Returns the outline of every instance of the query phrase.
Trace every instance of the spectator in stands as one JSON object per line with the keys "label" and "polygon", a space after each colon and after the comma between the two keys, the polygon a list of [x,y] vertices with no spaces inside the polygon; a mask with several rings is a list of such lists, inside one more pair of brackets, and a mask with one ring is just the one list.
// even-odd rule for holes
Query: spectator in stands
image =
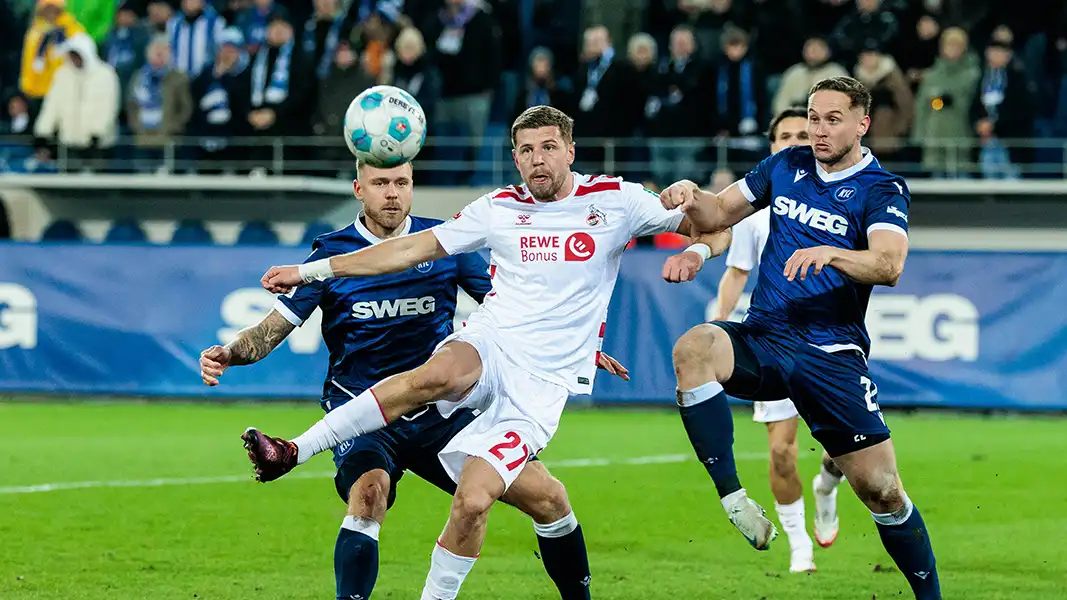
{"label": "spectator in stands", "polygon": [[932,15],[923,15],[917,21],[914,30],[906,31],[901,36],[896,50],[893,54],[904,73],[912,89],[916,89],[920,84],[925,73],[934,63],[939,51],[941,27],[938,21]]}
{"label": "spectator in stands", "polygon": [[243,12],[238,18],[236,25],[243,33],[249,54],[255,54],[266,39],[267,26],[273,14],[277,11],[281,11],[284,16],[288,17],[288,11],[273,0],[253,0],[252,6]]}
{"label": "spectator in stands", "polygon": [[[623,105],[617,101],[631,92],[625,67],[621,61],[615,61],[615,52],[609,32],[603,26],[594,26],[585,30],[583,38],[582,64],[573,78],[577,105],[574,115],[576,120],[574,133],[577,138],[629,138],[639,123],[630,121]],[[580,170],[590,171],[603,169],[604,151],[601,140],[578,143],[576,150]]]}
{"label": "spectator in stands", "polygon": [[722,136],[748,136],[760,134],[760,123],[768,122],[765,86],[760,83],[766,80],[760,64],[749,53],[749,35],[736,27],[729,27],[723,32],[721,44],[723,51],[715,74],[716,106],[717,116],[714,129]]}
{"label": "spectator in stands", "polygon": [[241,166],[234,163],[242,154],[242,147],[231,144],[229,138],[245,134],[248,130],[247,118],[249,97],[248,78],[243,76],[248,65],[248,58],[242,33],[237,27],[225,29],[219,40],[220,45],[213,68],[202,72],[191,84],[191,96],[195,105],[188,128],[189,135],[199,138],[198,159],[199,171],[203,173],[216,173],[228,170],[236,171]]}
{"label": "spectator in stands", "polygon": [[752,34],[754,47],[766,72],[770,74],[773,81],[776,74],[781,74],[794,64],[795,58],[802,50],[807,32],[806,0],[750,0],[736,23]]}
{"label": "spectator in stands", "polygon": [[[266,42],[252,58],[250,63],[251,99],[248,121],[254,135],[275,137],[280,136],[298,136],[310,133],[310,117],[306,101],[314,76],[303,54],[295,49],[295,44],[293,28],[282,13],[274,12],[268,27]],[[253,154],[265,163],[270,161],[274,154],[271,145],[263,145],[254,149]]]}
{"label": "spectator in stands", "polygon": [[303,50],[315,68],[318,81],[324,81],[329,74],[335,59],[337,49],[341,42],[347,38],[344,28],[345,14],[340,10],[338,0],[314,0],[314,15],[305,23],[301,41]]}
{"label": "spectator in stands", "polygon": [[140,157],[146,162],[158,163],[166,146],[179,141],[192,114],[193,104],[188,76],[171,66],[172,52],[167,38],[160,36],[152,40],[146,52],[147,62],[132,79],[127,104],[128,125],[134,134]]}
{"label": "spectator in stands", "polygon": [[87,34],[79,33],[72,36],[65,45],[68,60],[57,70],[34,127],[36,137],[47,139],[58,137],[58,141],[70,151],[76,167],[91,168],[96,160],[102,158],[105,151],[113,147],[116,140],[118,115],[120,108],[119,84],[117,74],[111,66],[98,58],[95,44]]}
{"label": "spectator in stands", "polygon": [[960,28],[951,27],[944,30],[940,39],[940,55],[924,77],[916,93],[915,123],[912,132],[912,141],[922,146],[922,169],[936,178],[945,177],[958,171],[967,155],[961,149],[969,146],[960,144],[974,136],[968,115],[980,76],[979,60],[975,54],[969,51],[967,34]]}
{"label": "spectator in stands", "polygon": [[391,46],[395,33],[395,24],[380,14],[374,14],[352,31],[359,37],[359,45],[353,46],[359,50],[361,67],[365,73],[373,77],[377,84],[386,84],[392,80],[395,57]]}
{"label": "spectator in stands", "polygon": [[658,65],[658,47],[654,38],[646,33],[636,33],[627,42],[627,59],[624,72],[625,80],[624,84],[630,91],[619,99],[618,115],[622,122],[631,124],[631,129],[627,134],[629,139],[620,147],[620,158],[627,166],[617,169],[617,173],[632,181],[651,180],[652,175],[645,165],[650,165],[648,137],[648,123],[658,113],[661,101],[658,96],[660,76]]}
{"label": "spectator in stands", "polygon": [[436,122],[435,109],[440,96],[443,83],[438,69],[431,62],[427,53],[424,38],[416,27],[406,27],[399,34],[395,42],[395,50],[397,61],[394,70],[393,85],[405,90],[417,99],[425,112],[428,124]]}
{"label": "spectator in stands", "polygon": [[[985,50],[985,66],[971,106],[971,119],[981,144],[980,159],[983,175],[988,178],[1012,178],[1018,176],[1020,164],[1027,162],[1031,149],[1025,147],[1028,138],[1033,136],[1033,113],[1036,101],[1034,84],[1027,77],[1022,65],[1013,60],[1013,51],[1010,45],[994,39]],[[1010,149],[1006,147],[1004,140],[1009,140]]]}
{"label": "spectator in stands", "polygon": [[28,101],[25,96],[20,93],[15,93],[6,101],[6,118],[0,121],[0,132],[6,135],[21,136],[32,134],[33,128],[33,120]]}
{"label": "spectator in stands", "polygon": [[881,0],[856,0],[857,11],[843,18],[834,29],[830,39],[839,60],[846,64],[854,63],[859,53],[868,40],[872,40],[882,48],[892,48],[899,33],[899,24],[894,14],[881,6]]}
{"label": "spectator in stands", "polygon": [[49,91],[54,76],[65,60],[63,44],[78,33],[84,33],[84,29],[66,9],[66,0],[39,0],[34,19],[24,38],[20,79],[20,89],[32,103],[39,103]]}
{"label": "spectator in stands", "polygon": [[181,11],[169,20],[167,27],[167,35],[170,40],[173,66],[179,71],[186,74],[190,78],[195,78],[204,70],[213,65],[219,37],[228,24],[211,4],[205,4],[205,0],[181,0]]}
{"label": "spectator in stands", "polygon": [[[358,57],[348,43],[344,42],[339,45],[335,51],[333,64],[327,77],[319,83],[317,109],[313,118],[313,130],[316,135],[338,137],[343,128],[343,119],[350,102],[361,92],[375,83],[374,79],[360,68]],[[335,153],[333,157],[336,161],[341,154]],[[347,146],[343,149],[347,153]]]}
{"label": "spectator in stands", "polygon": [[855,78],[864,84],[871,94],[872,102],[870,113],[871,122],[864,141],[880,158],[889,159],[902,149],[910,131],[914,116],[914,96],[904,76],[893,57],[881,51],[876,42],[869,41],[860,53],[854,72]]}
{"label": "spectator in stands", "polygon": [[647,133],[657,141],[651,146],[652,170],[653,178],[663,186],[682,179],[696,180],[699,176],[696,158],[704,144],[698,137],[704,128],[700,125],[705,121],[707,97],[707,90],[705,86],[707,67],[696,55],[696,42],[693,31],[687,26],[679,26],[670,34],[669,55],[659,66],[657,86],[654,97],[658,99],[658,110],[654,110],[647,127]]}
{"label": "spectator in stands", "polygon": [[847,76],[848,72],[844,67],[830,60],[830,49],[825,40],[819,37],[811,37],[805,43],[803,49],[803,61],[792,66],[785,72],[773,101],[773,113],[776,115],[793,106],[806,106],[809,91],[816,82],[832,77]]}
{"label": "spectator in stands", "polygon": [[168,0],[149,0],[147,8],[147,25],[151,33],[162,34],[166,34],[168,30],[168,25],[174,16],[174,10]]}
{"label": "spectator in stands", "polygon": [[[480,3],[474,0],[445,0],[445,6],[425,32],[427,41],[433,40],[434,58],[442,74],[443,83],[441,97],[437,107],[438,126],[448,133],[470,139],[476,147],[480,147],[489,116],[493,91],[501,74],[501,46],[498,30],[491,16],[482,9]],[[463,156],[470,157],[469,153],[464,151]]]}
{"label": "spectator in stands", "polygon": [[[146,60],[146,53],[150,35],[148,27],[137,18],[132,0],[126,0],[118,8],[115,18],[115,26],[101,48],[101,55],[115,70],[119,79],[122,99],[128,97],[129,84],[134,74],[142,68]],[[120,118],[120,123],[126,123],[124,106]]]}
{"label": "spectator in stands", "polygon": [[552,106],[566,112],[570,110],[571,95],[569,90],[558,83],[554,67],[554,56],[550,50],[543,47],[535,48],[529,59],[529,72],[526,78],[525,85],[520,94],[511,115],[512,121],[523,111],[532,106],[545,105]]}

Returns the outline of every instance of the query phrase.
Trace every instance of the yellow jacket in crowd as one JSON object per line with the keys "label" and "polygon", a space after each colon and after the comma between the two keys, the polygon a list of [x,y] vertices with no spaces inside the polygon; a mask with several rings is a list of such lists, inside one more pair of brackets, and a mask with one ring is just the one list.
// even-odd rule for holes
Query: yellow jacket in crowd
{"label": "yellow jacket in crowd", "polygon": [[[21,64],[20,89],[24,94],[33,99],[43,98],[50,87],[54,74],[65,59],[65,55],[61,47],[68,39],[78,33],[86,31],[66,9],[65,0],[37,0],[37,14],[25,38]],[[59,9],[60,14],[52,21],[40,15],[43,8]]]}

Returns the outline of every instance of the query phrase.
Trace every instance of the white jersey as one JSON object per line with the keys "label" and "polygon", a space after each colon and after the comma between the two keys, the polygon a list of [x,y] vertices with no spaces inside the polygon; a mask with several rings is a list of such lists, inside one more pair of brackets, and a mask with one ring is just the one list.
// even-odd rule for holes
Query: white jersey
{"label": "white jersey", "polygon": [[574,395],[591,393],[605,328],[608,307],[625,247],[635,237],[676,231],[684,216],[677,210],[665,210],[654,193],[615,177],[574,174],[573,189],[565,199],[544,203],[533,200],[525,186],[512,186],[494,191],[469,204],[452,220],[431,229],[445,251],[453,255],[488,247],[491,253],[490,272],[494,288],[468,320],[496,330],[502,350],[517,364],[539,378],[562,386]]}
{"label": "white jersey", "polygon": [[739,222],[732,227],[732,241],[725,261],[726,267],[733,267],[748,272],[753,270],[760,265],[760,258],[769,236],[770,224],[770,207],[762,209]]}

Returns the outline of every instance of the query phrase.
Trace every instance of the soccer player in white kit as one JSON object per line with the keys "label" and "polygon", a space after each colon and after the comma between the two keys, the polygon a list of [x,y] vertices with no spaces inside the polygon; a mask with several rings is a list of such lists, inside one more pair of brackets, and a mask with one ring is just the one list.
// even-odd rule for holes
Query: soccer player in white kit
{"label": "soccer player in white kit", "polygon": [[[806,530],[803,491],[797,467],[797,435],[799,414],[791,399],[753,402],[753,421],[766,424],[770,449],[770,486],[776,501],[776,512],[789,541],[791,552],[790,571],[795,573],[815,571],[813,544]],[[715,321],[727,321],[736,307],[749,275],[758,266],[770,229],[770,209],[766,208],[732,226],[732,241],[726,257],[727,268],[719,282]],[[812,483],[816,501],[815,538],[822,547],[829,547],[836,539],[838,528],[836,505],[837,487],[843,476],[828,455],[824,453],[821,470]],[[771,152],[775,153],[786,147],[809,144],[806,108],[788,108],[774,118],[768,132]]]}
{"label": "soccer player in white kit", "polygon": [[[297,266],[273,267],[263,276],[262,285],[274,293],[287,293],[293,286],[334,277],[357,277],[404,271],[428,261],[489,247],[493,289],[462,329],[444,340],[430,360],[416,369],[387,378],[329,414],[292,442],[260,435],[271,443],[250,450],[250,456],[263,480],[276,479],[314,455],[351,438],[374,431],[414,409],[435,402],[444,416],[461,405],[484,411],[438,454],[443,466],[458,484],[447,524],[434,549],[422,599],[455,599],[482,546],[489,509],[515,480],[531,456],[543,450],[554,434],[568,396],[591,392],[605,329],[608,307],[625,247],[635,237],[670,232],[691,235],[689,223],[679,210],[665,210],[654,193],[615,177],[582,175],[569,171],[574,159],[573,120],[557,109],[541,105],[526,110],[512,125],[513,157],[525,185],[506,187],[477,199],[449,222],[355,252]],[[698,237],[691,249],[669,258],[662,275],[672,281],[688,280],[710,256],[725,252],[729,233]]]}

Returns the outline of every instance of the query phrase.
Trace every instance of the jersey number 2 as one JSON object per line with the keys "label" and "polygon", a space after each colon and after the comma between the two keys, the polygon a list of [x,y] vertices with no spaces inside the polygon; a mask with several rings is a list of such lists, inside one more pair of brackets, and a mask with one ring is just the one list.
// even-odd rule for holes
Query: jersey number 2
{"label": "jersey number 2", "polygon": [[522,445],[523,453],[521,457],[505,465],[509,472],[525,463],[530,454],[529,447],[522,443],[520,436],[515,432],[509,431],[504,436],[508,441],[497,444],[489,449],[489,453],[502,461],[506,460],[504,455],[503,450],[512,450]]}
{"label": "jersey number 2", "polygon": [[874,412],[881,410],[874,398],[877,393],[877,387],[870,378],[861,375],[860,380],[861,385],[865,388],[865,398],[866,405],[869,411]]}

